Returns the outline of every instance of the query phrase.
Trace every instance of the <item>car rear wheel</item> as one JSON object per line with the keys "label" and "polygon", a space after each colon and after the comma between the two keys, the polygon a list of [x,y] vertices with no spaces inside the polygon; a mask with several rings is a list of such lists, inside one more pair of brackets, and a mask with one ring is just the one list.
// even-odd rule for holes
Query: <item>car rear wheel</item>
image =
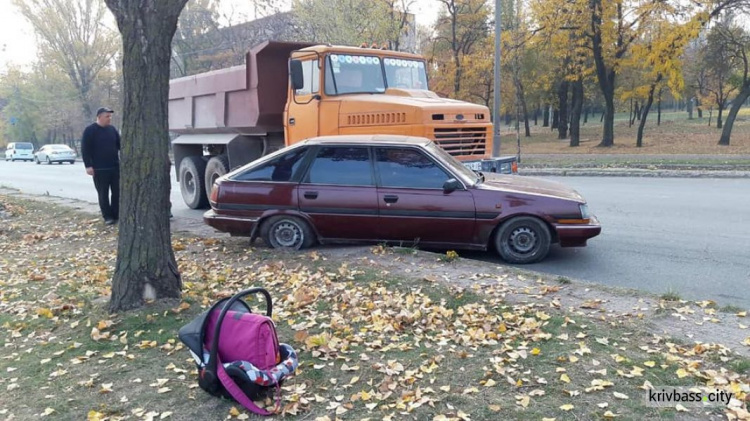
{"label": "car rear wheel", "polygon": [[47,165],[51,165],[52,163],[49,157],[50,156],[46,157],[46,161]]}
{"label": "car rear wheel", "polygon": [[305,221],[300,218],[292,216],[281,215],[272,217],[266,220],[261,227],[261,234],[266,243],[274,248],[280,249],[297,250],[309,247],[313,245],[315,241],[315,235],[310,227]]}
{"label": "car rear wheel", "polygon": [[39,157],[35,157],[35,163],[38,165],[42,164],[41,163],[38,158]]}
{"label": "car rear wheel", "polygon": [[545,223],[536,217],[522,216],[510,219],[501,225],[497,231],[495,237],[495,245],[498,253],[507,263],[522,264],[527,264],[537,262],[544,258],[548,254],[551,242],[551,235],[549,229]]}
{"label": "car rear wheel", "polygon": [[180,172],[180,188],[183,199],[188,206],[193,209],[205,208],[208,204],[208,198],[204,186],[204,178],[206,163],[200,156],[189,156],[182,159],[179,170]]}

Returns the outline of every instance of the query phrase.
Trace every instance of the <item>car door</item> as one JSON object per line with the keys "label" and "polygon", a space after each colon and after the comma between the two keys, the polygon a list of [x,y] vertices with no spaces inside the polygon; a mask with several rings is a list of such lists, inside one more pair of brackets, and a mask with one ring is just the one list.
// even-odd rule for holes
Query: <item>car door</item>
{"label": "car door", "polygon": [[42,148],[37,151],[37,160],[41,162],[42,162],[46,161],[47,151],[47,146],[43,146]]}
{"label": "car door", "polygon": [[475,226],[475,206],[472,194],[464,188],[448,192],[442,189],[447,180],[455,177],[423,151],[417,148],[407,147],[377,147],[375,151],[375,166],[378,179],[378,204],[380,215],[381,227],[385,232],[385,239],[397,241],[440,244],[461,244],[471,242]]}
{"label": "car door", "polygon": [[379,238],[377,194],[375,185],[369,148],[365,146],[321,145],[315,152],[315,156],[301,182],[298,192],[298,200],[301,212],[306,213],[312,220],[320,237],[332,239],[370,240]]}

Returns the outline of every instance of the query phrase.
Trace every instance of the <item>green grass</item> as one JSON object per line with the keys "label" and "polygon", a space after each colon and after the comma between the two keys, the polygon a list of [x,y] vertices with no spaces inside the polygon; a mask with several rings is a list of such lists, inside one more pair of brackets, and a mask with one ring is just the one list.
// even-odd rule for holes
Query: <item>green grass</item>
{"label": "green grass", "polygon": [[661,295],[660,298],[665,301],[669,301],[672,302],[677,301],[681,301],[682,299],[680,295],[675,291],[671,289],[669,289],[669,290]]}

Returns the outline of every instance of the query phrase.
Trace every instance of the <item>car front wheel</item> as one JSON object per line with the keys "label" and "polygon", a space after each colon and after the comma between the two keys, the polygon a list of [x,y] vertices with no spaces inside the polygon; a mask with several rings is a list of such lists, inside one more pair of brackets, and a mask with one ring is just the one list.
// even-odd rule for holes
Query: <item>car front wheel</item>
{"label": "car front wheel", "polygon": [[281,215],[272,217],[265,221],[261,228],[261,234],[266,243],[274,248],[281,249],[297,250],[309,247],[315,243],[315,236],[309,225],[303,220],[297,217],[291,216]]}
{"label": "car front wheel", "polygon": [[545,223],[536,217],[526,216],[512,218],[501,225],[497,231],[495,238],[495,245],[498,253],[502,259],[509,263],[518,264],[527,264],[537,262],[543,259],[548,254],[551,242],[551,235],[549,229]]}

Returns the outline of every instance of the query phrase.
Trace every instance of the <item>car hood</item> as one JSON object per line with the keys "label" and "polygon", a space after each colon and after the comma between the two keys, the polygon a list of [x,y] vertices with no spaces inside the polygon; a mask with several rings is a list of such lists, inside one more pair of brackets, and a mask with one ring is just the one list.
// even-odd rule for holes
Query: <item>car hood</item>
{"label": "car hood", "polygon": [[478,185],[477,188],[495,190],[506,192],[515,192],[540,196],[544,196],[576,201],[582,203],[586,203],[585,199],[575,190],[561,183],[537,178],[514,175],[504,175],[492,173],[483,173],[485,176],[485,181]]}

